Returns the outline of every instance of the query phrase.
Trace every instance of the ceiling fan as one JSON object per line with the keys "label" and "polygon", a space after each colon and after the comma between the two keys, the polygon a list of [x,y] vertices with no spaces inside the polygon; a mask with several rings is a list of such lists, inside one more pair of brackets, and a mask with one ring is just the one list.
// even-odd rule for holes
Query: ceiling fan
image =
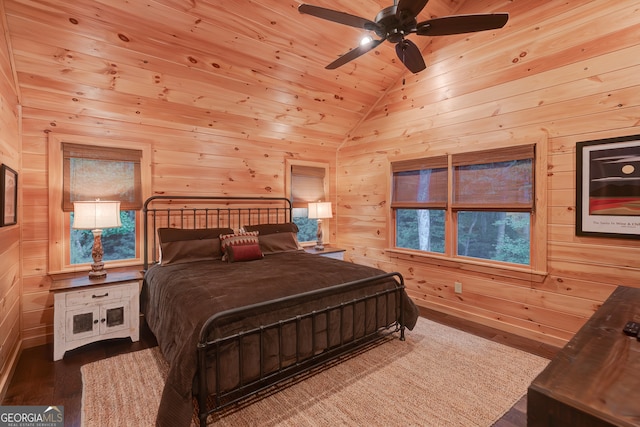
{"label": "ceiling fan", "polygon": [[412,73],[423,71],[426,67],[419,48],[412,41],[405,39],[406,35],[414,33],[420,36],[439,36],[482,31],[501,28],[505,25],[509,17],[508,13],[501,13],[457,15],[434,18],[418,23],[416,17],[426,5],[429,0],[394,0],[394,5],[386,7],[379,12],[373,21],[346,13],[308,4],[301,4],[298,9],[300,13],[312,15],[316,17],[341,24],[372,31],[380,38],[354,48],[325,67],[329,69],[335,69],[373,49],[386,40],[396,45],[396,52],[400,60]]}

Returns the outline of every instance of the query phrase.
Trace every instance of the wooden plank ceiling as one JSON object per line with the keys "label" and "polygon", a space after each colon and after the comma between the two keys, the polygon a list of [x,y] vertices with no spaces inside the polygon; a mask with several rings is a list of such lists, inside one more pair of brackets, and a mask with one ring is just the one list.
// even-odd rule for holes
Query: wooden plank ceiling
{"label": "wooden plank ceiling", "polygon": [[[232,1],[193,0],[6,0],[4,5],[23,107],[32,111],[52,111],[81,116],[205,132],[221,127],[231,133],[258,128],[274,137],[285,139],[292,134],[304,135],[307,141],[337,147],[392,85],[408,74],[395,56],[394,45],[387,43],[336,70],[326,70],[324,66],[357,45],[363,31],[298,13],[299,0]],[[310,3],[372,19],[383,8],[392,4],[392,0],[317,0]],[[431,0],[417,19],[453,14],[462,0]],[[481,1],[475,13],[499,11],[500,2]],[[411,39],[426,53],[431,39],[412,35]]]}

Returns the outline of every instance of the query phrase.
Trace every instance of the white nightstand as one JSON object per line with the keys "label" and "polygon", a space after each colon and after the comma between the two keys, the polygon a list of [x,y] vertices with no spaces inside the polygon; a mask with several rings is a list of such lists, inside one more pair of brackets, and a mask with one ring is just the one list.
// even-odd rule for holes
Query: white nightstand
{"label": "white nightstand", "polygon": [[139,302],[141,274],[137,272],[110,272],[104,279],[91,279],[87,276],[67,279],[53,280],[50,291],[54,293],[54,361],[62,359],[66,351],[97,341],[106,339],[130,337],[133,342],[139,341]]}
{"label": "white nightstand", "polygon": [[305,251],[308,253],[322,256],[336,259],[343,260],[344,256],[345,249],[338,248],[334,247],[330,247],[326,246],[324,250],[317,250],[313,247],[305,248]]}

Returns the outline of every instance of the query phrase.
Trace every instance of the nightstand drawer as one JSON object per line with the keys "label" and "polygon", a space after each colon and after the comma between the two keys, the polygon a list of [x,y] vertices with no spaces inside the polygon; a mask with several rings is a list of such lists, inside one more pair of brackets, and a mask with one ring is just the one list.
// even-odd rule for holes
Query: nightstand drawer
{"label": "nightstand drawer", "polygon": [[98,302],[116,300],[121,298],[128,293],[127,287],[119,286],[109,286],[81,291],[71,292],[66,294],[66,306],[73,306],[91,304]]}

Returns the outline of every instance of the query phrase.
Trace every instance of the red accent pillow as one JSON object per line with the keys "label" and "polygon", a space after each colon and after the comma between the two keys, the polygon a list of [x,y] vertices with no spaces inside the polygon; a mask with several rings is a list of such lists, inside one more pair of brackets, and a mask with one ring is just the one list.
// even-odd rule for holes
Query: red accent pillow
{"label": "red accent pillow", "polygon": [[[224,254],[222,260],[233,262],[230,257],[231,248],[235,247],[250,246],[256,246],[260,251],[257,230],[252,232],[240,232],[233,234],[220,235],[221,248]],[[262,258],[262,252],[260,252],[260,258]]]}
{"label": "red accent pillow", "polygon": [[249,245],[239,245],[229,246],[227,250],[228,258],[228,262],[234,262],[256,260],[263,258],[263,254],[258,244],[251,244]]}

